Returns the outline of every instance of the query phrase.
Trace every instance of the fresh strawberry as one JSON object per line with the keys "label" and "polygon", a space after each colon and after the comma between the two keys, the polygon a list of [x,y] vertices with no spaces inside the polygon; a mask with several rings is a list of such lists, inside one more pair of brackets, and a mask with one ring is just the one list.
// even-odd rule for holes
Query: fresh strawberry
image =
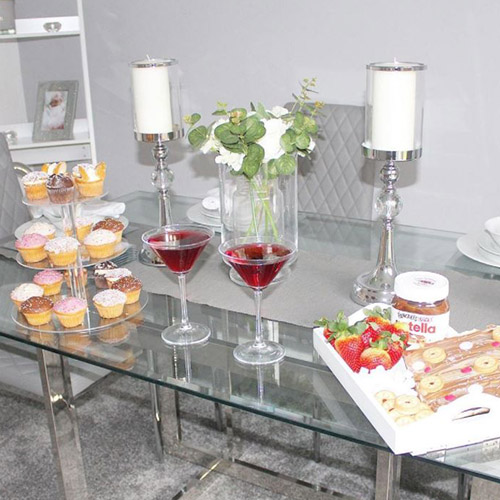
{"label": "fresh strawberry", "polygon": [[326,317],[323,317],[313,323],[316,324],[314,325],[323,327],[323,334],[325,338],[329,341],[334,333],[330,328],[333,328],[332,321],[327,319]]}
{"label": "fresh strawberry", "polygon": [[403,353],[403,347],[398,343],[392,343],[388,345],[387,352],[389,354],[391,361],[391,367],[395,365],[401,358]]}
{"label": "fresh strawberry", "polygon": [[365,322],[366,327],[361,336],[365,348],[371,347],[372,342],[376,342],[380,337],[380,328],[378,324],[373,322]]}
{"label": "fresh strawberry", "polygon": [[391,323],[387,320],[378,316],[368,316],[365,320],[365,322],[369,323],[373,323],[378,325],[379,326],[383,327]]}
{"label": "fresh strawberry", "polygon": [[324,329],[323,334],[325,337],[333,346],[335,349],[335,341],[338,337],[354,332],[353,327],[349,327],[348,321],[343,311],[340,311],[336,316],[335,320],[329,320],[324,317],[319,320],[315,321],[315,325],[319,326],[323,326]]}
{"label": "fresh strawberry", "polygon": [[368,369],[369,370],[375,369],[376,367],[381,366],[388,370],[392,367],[391,360],[390,356],[387,351],[379,347],[371,347],[364,350],[361,355],[359,360],[360,366]]}
{"label": "fresh strawberry", "polygon": [[353,371],[357,373],[360,369],[360,357],[364,349],[364,345],[360,335],[356,333],[346,333],[336,338],[334,345],[335,348],[339,354]]}

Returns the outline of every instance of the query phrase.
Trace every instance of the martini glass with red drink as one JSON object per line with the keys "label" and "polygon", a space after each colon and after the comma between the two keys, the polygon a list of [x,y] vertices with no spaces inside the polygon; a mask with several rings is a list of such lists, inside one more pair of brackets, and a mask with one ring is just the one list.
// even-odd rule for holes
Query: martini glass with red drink
{"label": "martini glass with red drink", "polygon": [[164,226],[149,231],[143,234],[142,239],[165,264],[169,270],[178,276],[181,304],[181,322],[170,326],[162,332],[162,338],[168,344],[174,346],[183,346],[199,344],[204,342],[210,337],[210,329],[205,325],[190,322],[188,317],[186,291],[186,276],[193,267],[198,258],[213,236],[213,232],[209,227],[193,224],[177,224]]}
{"label": "martini glass with red drink", "polygon": [[296,253],[296,247],[292,242],[284,241],[259,241],[258,237],[243,237],[225,241],[218,247],[224,261],[232,266],[247,285],[253,289],[256,313],[256,332],[254,341],[237,346],[234,351],[234,357],[241,363],[253,365],[264,365],[278,362],[285,357],[285,348],[276,342],[264,340],[262,331],[261,302],[263,290],[268,286],[284,266],[293,259]]}

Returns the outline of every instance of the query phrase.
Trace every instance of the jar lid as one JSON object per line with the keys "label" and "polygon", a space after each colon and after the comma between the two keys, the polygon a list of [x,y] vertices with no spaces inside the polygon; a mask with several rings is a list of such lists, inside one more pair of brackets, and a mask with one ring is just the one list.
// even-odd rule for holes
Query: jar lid
{"label": "jar lid", "polygon": [[402,273],[396,276],[394,286],[395,295],[403,299],[415,302],[431,303],[439,301],[447,298],[449,293],[449,284],[448,279],[441,275],[430,272],[416,271],[418,272],[410,272]]}

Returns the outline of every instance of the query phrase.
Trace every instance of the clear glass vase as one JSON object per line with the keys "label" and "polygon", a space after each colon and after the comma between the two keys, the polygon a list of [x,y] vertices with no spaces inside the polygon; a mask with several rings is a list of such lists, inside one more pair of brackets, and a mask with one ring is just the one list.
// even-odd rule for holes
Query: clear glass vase
{"label": "clear glass vase", "polygon": [[[257,237],[259,241],[274,240],[284,240],[293,242],[297,248],[298,240],[297,168],[291,175],[270,176],[266,163],[253,178],[249,179],[243,174],[235,175],[230,167],[221,164],[219,172],[221,203],[221,220],[222,226],[221,239],[222,243],[236,238]],[[289,266],[274,279],[273,283],[281,281],[289,274]],[[239,284],[244,284],[239,275],[232,270],[230,274],[232,280]]]}

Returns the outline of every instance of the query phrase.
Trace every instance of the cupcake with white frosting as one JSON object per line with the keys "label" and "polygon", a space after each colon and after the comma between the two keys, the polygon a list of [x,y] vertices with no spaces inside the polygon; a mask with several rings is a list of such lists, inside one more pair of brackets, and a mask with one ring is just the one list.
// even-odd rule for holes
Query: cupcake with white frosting
{"label": "cupcake with white frosting", "polygon": [[32,201],[44,199],[48,197],[46,185],[48,178],[48,174],[42,171],[34,171],[30,172],[22,177],[22,182],[25,192],[27,199]]}
{"label": "cupcake with white frosting", "polygon": [[44,291],[43,288],[33,283],[24,283],[19,285],[11,292],[10,297],[14,304],[19,308],[24,301],[32,297],[40,297],[44,295]]}
{"label": "cupcake with white frosting", "polygon": [[115,253],[116,237],[114,233],[108,230],[103,229],[99,229],[89,233],[84,239],[84,244],[91,258],[98,259],[103,259],[111,257]]}
{"label": "cupcake with white frosting", "polygon": [[93,298],[93,302],[101,318],[109,319],[116,318],[123,314],[124,308],[127,299],[126,294],[120,291],[108,289],[97,293]]}
{"label": "cupcake with white frosting", "polygon": [[55,266],[66,266],[76,262],[78,248],[79,244],[77,240],[71,237],[59,237],[48,241],[45,245],[45,249],[51,262]]}
{"label": "cupcake with white frosting", "polygon": [[35,234],[39,234],[46,237],[48,239],[53,239],[56,233],[56,229],[54,225],[46,222],[40,222],[40,221],[32,224],[24,231],[23,235]]}

